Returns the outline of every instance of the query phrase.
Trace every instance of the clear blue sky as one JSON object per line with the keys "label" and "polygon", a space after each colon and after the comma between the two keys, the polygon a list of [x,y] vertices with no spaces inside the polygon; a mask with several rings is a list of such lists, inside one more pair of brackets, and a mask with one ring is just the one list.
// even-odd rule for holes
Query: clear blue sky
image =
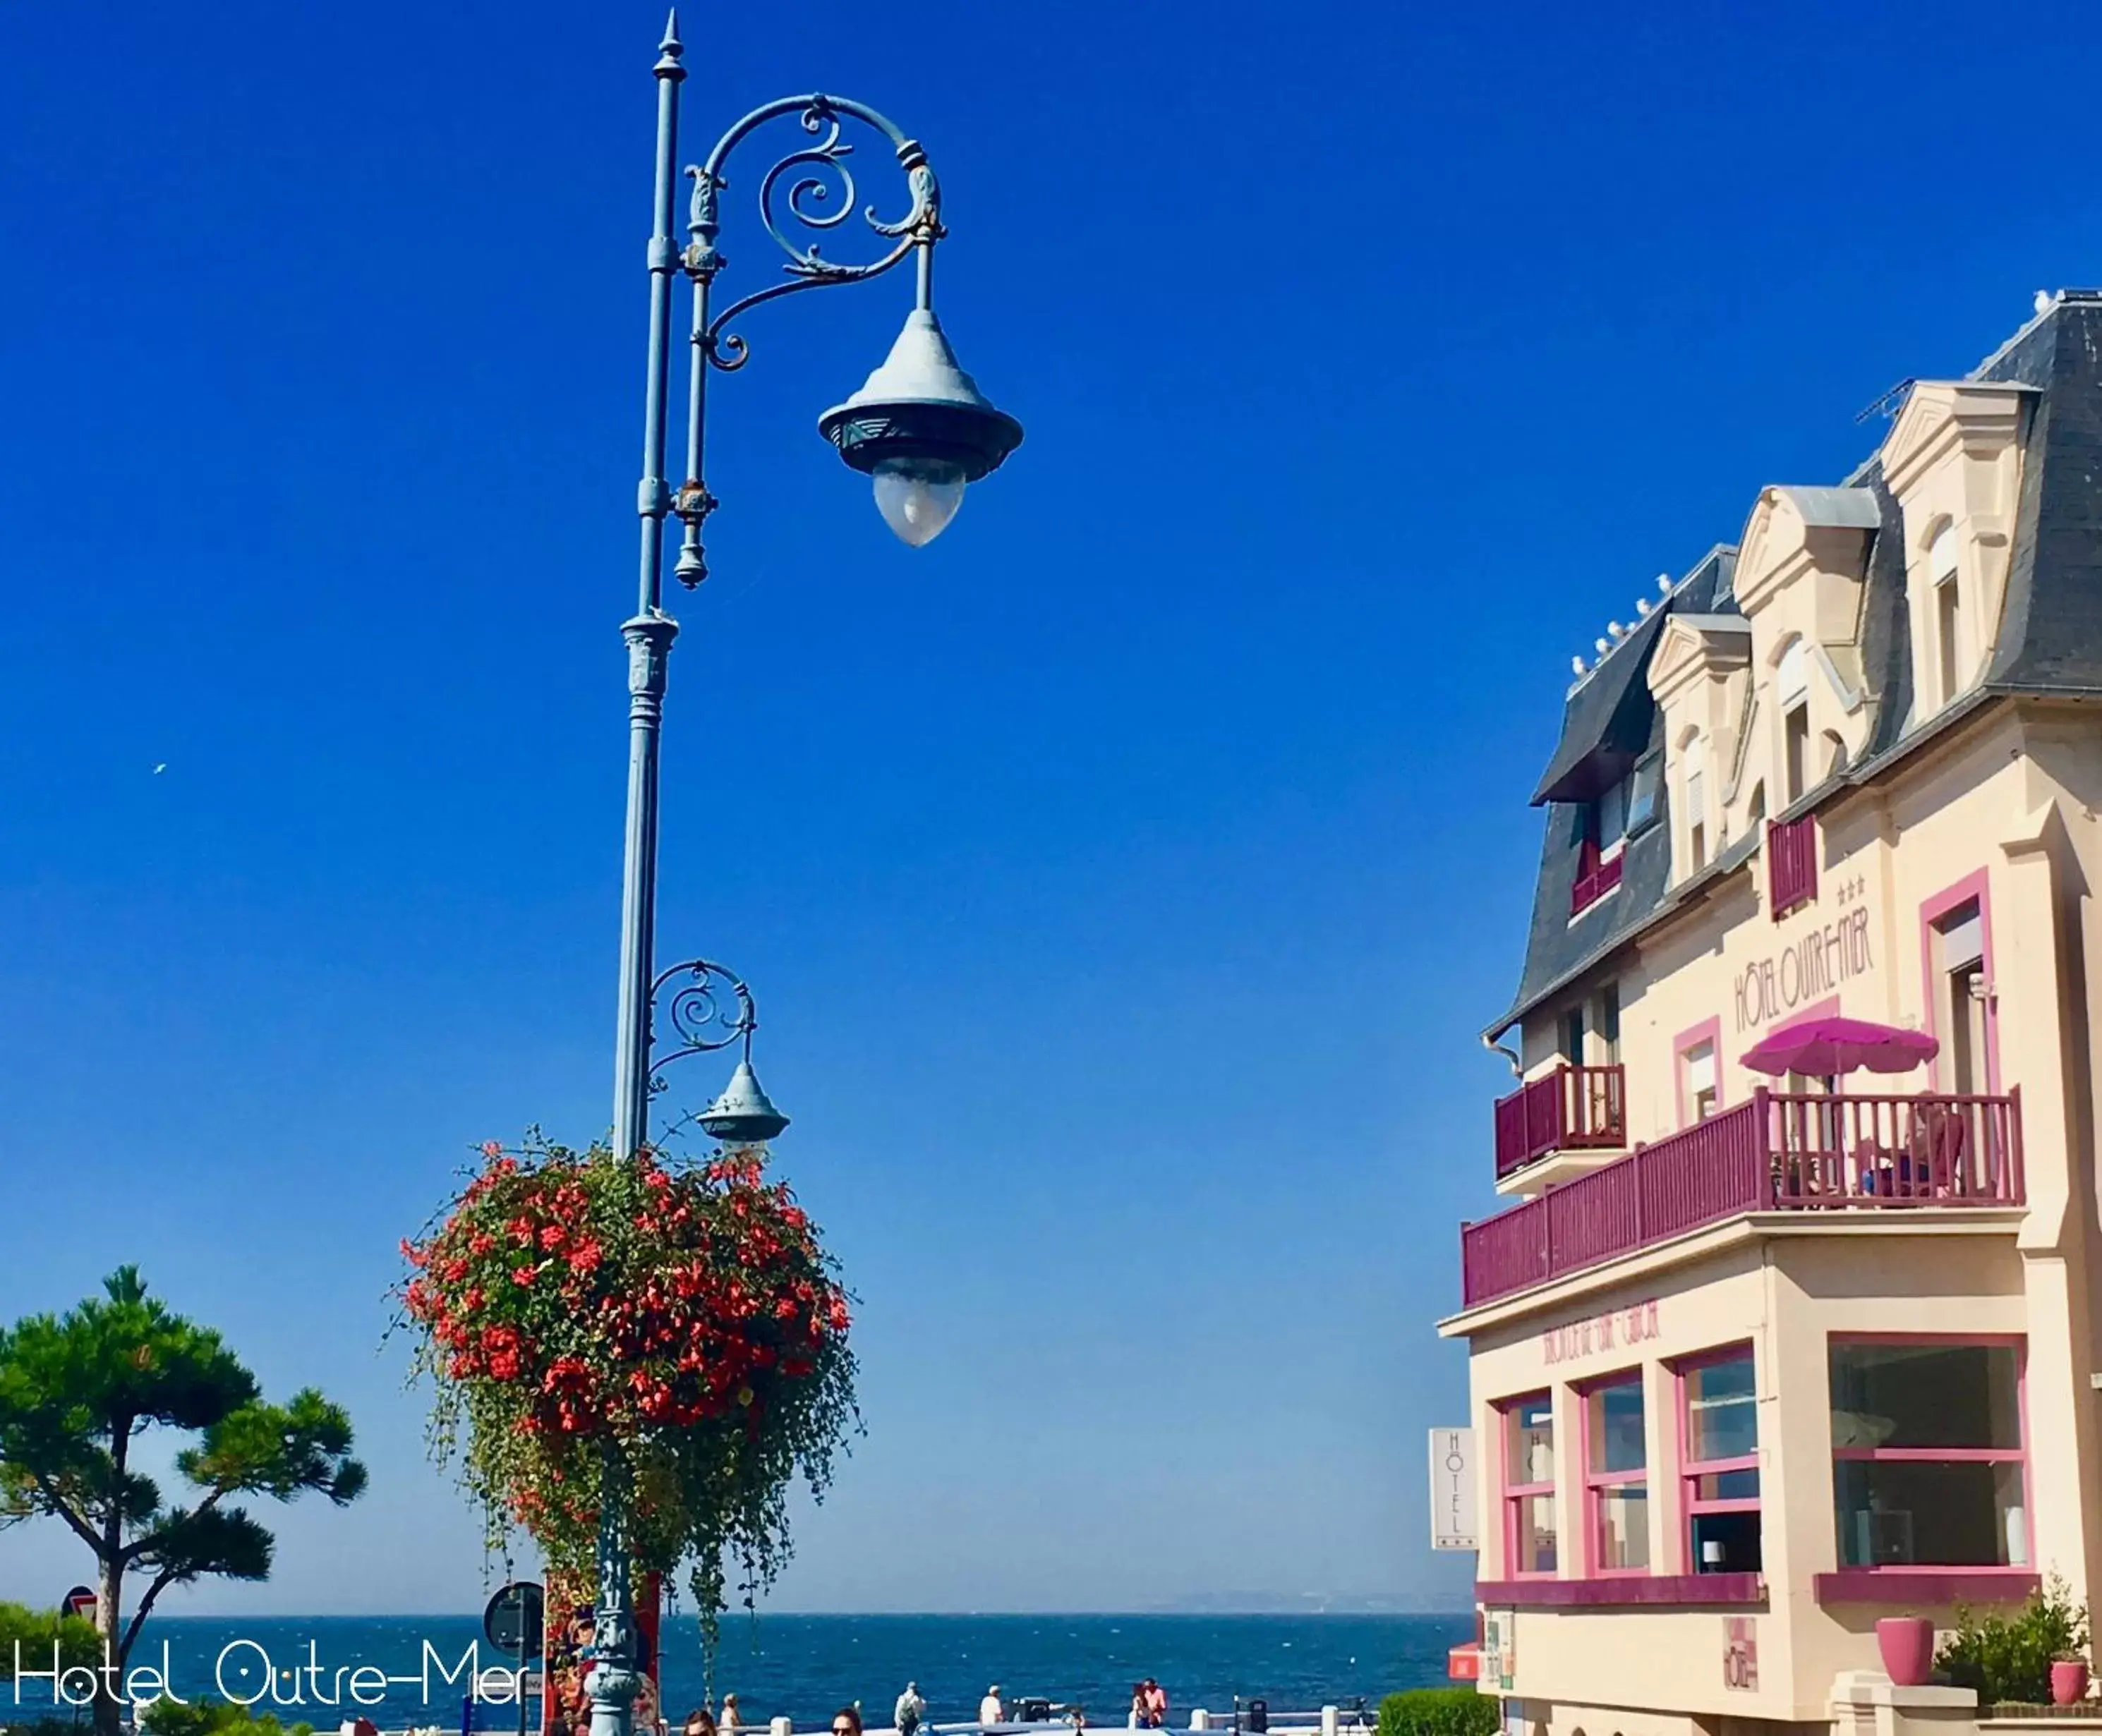
{"label": "clear blue sky", "polygon": [[[2035,288],[2102,281],[2090,17],[2077,6],[1456,9],[1346,4],[823,4],[689,11],[688,153],[759,100],[817,86],[870,100],[927,143],[948,196],[940,302],[966,365],[1028,425],[1028,444],[926,551],[898,546],[811,425],[880,357],[902,315],[903,282],[795,300],[751,321],[756,359],[716,397],[714,580],[679,612],[666,784],[664,947],[731,959],[761,994],[763,1074],[796,1123],[778,1149],[859,1290],[867,1436],[779,1597],[801,1608],[1128,1607],[1206,1589],[1464,1592],[1463,1563],[1427,1555],[1422,1429],[1460,1414],[1463,1365],[1431,1326],[1456,1301],[1457,1221],[1490,1205],[1489,1102],[1503,1076],[1475,1037],[1514,981],[1539,826],[1523,799],[1552,743],[1570,655],[1714,542],[1734,538],[1759,485],[1835,478],[1881,437],[1853,415],[1901,377],[1962,371],[2026,317]],[[312,1379],[352,1405],[375,1479],[357,1513],[290,1517],[272,1588],[195,1594],[183,1609],[458,1609],[480,1594],[471,1521],[421,1455],[421,1401],[379,1345],[397,1254],[472,1144],[534,1123],[584,1140],[607,1120],[625,698],[617,624],[631,604],[655,7],[651,5],[11,7],[0,24],[0,1167],[9,1202],[0,1316],[70,1302],[120,1259],[233,1337],[275,1388]],[[0,1534],[0,1594],[52,1597],[83,1565],[63,1538]],[[754,282],[774,265],[737,205],[729,254]]]}

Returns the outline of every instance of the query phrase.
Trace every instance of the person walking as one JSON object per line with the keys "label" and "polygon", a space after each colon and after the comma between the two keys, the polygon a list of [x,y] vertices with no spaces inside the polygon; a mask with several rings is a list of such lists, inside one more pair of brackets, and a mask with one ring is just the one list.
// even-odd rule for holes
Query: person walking
{"label": "person walking", "polygon": [[1144,1682],[1133,1684],[1127,1726],[1129,1730],[1137,1730],[1142,1727],[1146,1713],[1146,1696]]}
{"label": "person walking", "polygon": [[709,1710],[704,1706],[690,1712],[683,1726],[683,1736],[718,1736],[716,1721]]}
{"label": "person walking", "polygon": [[992,1684],[982,1700],[978,1714],[978,1723],[982,1727],[989,1728],[1005,1722],[1005,1715],[1000,1696],[1000,1684]]}
{"label": "person walking", "polygon": [[903,1693],[898,1698],[894,1709],[894,1723],[899,1736],[914,1736],[926,1715],[926,1703],[917,1690],[916,1682],[908,1681]]}
{"label": "person walking", "polygon": [[1142,1724],[1148,1729],[1162,1729],[1165,1724],[1169,1709],[1168,1696],[1156,1680],[1150,1676],[1146,1679],[1142,1690],[1143,1711]]}
{"label": "person walking", "polygon": [[863,1736],[863,1720],[858,1702],[841,1708],[833,1715],[831,1727],[831,1736]]}
{"label": "person walking", "polygon": [[719,1723],[720,1736],[738,1736],[742,1728],[737,1694],[733,1692],[724,1695]]}

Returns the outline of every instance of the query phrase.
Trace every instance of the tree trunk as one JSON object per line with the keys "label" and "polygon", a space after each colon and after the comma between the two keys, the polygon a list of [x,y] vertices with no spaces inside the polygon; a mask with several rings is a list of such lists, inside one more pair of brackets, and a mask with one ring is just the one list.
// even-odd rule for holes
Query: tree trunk
{"label": "tree trunk", "polygon": [[112,1690],[113,1679],[120,1689],[125,1656],[120,1649],[122,1566],[113,1552],[100,1560],[95,1623],[103,1641],[103,1663],[115,1667],[100,1675],[92,1710],[95,1736],[120,1736],[124,1708]]}

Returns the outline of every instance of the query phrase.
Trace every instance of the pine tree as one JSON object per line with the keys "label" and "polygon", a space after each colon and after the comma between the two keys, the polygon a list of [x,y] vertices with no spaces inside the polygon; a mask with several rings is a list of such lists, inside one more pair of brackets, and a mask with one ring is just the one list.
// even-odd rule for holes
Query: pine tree
{"label": "pine tree", "polygon": [[[104,1280],[105,1297],[85,1300],[61,1317],[32,1315],[0,1331],[0,1526],[38,1517],[56,1517],[91,1550],[99,1565],[97,1623],[109,1665],[94,1707],[97,1736],[117,1736],[122,1711],[110,1681],[121,1686],[133,1644],[165,1589],[209,1578],[266,1580],[273,1562],[273,1535],[232,1498],[261,1495],[284,1503],[312,1490],[344,1506],[363,1491],[366,1472],[349,1454],[353,1437],[347,1413],[309,1388],[281,1406],[264,1402],[256,1380],[214,1331],[173,1313],[148,1291],[135,1267],[124,1266]],[[156,1481],[133,1468],[134,1447],[143,1434],[158,1428],[196,1437],[175,1456],[178,1472],[196,1493],[188,1504],[167,1505]],[[126,1580],[134,1574],[145,1583],[127,1623],[122,1620]]]}

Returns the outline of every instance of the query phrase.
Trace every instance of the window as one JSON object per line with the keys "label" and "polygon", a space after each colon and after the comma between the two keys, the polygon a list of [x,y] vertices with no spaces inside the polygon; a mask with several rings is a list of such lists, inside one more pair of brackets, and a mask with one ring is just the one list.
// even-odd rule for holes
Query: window
{"label": "window", "polygon": [[1506,1570],[1510,1576],[1554,1575],[1558,1564],[1554,1495],[1554,1433],[1550,1394],[1540,1393],[1506,1402],[1501,1408],[1504,1438],[1504,1532]]}
{"label": "window", "polygon": [[1808,693],[1808,654],[1804,643],[1799,639],[1790,644],[1777,666],[1776,683],[1783,719],[1783,806],[1794,804],[1809,787],[1811,737]]}
{"label": "window", "polygon": [[1959,1095],[1982,1094],[1988,1090],[1986,1016],[1988,987],[1984,973],[1982,917],[1980,901],[1972,898],[1933,923],[1936,969],[1942,985],[1942,1005],[1939,1011],[1945,1025],[1944,1087]]}
{"label": "window", "polygon": [[1687,872],[1698,872],[1706,864],[1706,822],[1705,756],[1702,742],[1696,737],[1687,743],[1683,751],[1683,780],[1687,811]]}
{"label": "window", "polygon": [[1585,1061],[1585,1016],[1583,1003],[1580,1002],[1566,1011],[1562,1016],[1560,1038],[1561,1052],[1572,1065],[1583,1065]]}
{"label": "window", "polygon": [[1654,753],[1637,764],[1629,780],[1627,831],[1630,836],[1641,831],[1654,822],[1662,768],[1662,755]]}
{"label": "window", "polygon": [[1629,781],[1625,778],[1605,791],[1593,804],[1593,835],[1597,841],[1602,857],[1617,852],[1625,843],[1628,805]]}
{"label": "window", "polygon": [[1929,548],[1929,569],[1933,600],[1936,664],[1939,674],[1938,700],[1945,706],[1956,696],[1960,682],[1960,639],[1961,604],[1955,537],[1952,527],[1945,524],[1936,534]]}
{"label": "window", "polygon": [[1581,808],[1577,817],[1577,857],[1572,890],[1572,916],[1580,914],[1619,884],[1625,839],[1630,780],[1625,778]]}
{"label": "window", "polygon": [[2021,1351],[2018,1343],[1921,1340],[1833,1341],[1829,1349],[1838,1555],[1842,1568],[2025,1567],[2029,1560],[2020,1411]]}
{"label": "window", "polygon": [[1789,708],[1785,719],[1785,800],[1791,804],[1801,798],[1809,786],[1810,742],[1809,713],[1807,701]]}
{"label": "window", "polygon": [[1585,1393],[1585,1499],[1590,1570],[1594,1575],[1647,1572],[1650,1563],[1644,1406],[1641,1373],[1637,1371],[1591,1388]]}
{"label": "window", "polygon": [[1753,1352],[1748,1345],[1695,1360],[1679,1370],[1685,1464],[1681,1467],[1689,1569],[1695,1574],[1755,1572],[1762,1566],[1757,1403]]}
{"label": "window", "polygon": [[1681,1057],[1684,1105],[1692,1122],[1704,1121],[1714,1114],[1719,1105],[1719,1087],[1715,1043],[1712,1038],[1701,1041],[1683,1052]]}

